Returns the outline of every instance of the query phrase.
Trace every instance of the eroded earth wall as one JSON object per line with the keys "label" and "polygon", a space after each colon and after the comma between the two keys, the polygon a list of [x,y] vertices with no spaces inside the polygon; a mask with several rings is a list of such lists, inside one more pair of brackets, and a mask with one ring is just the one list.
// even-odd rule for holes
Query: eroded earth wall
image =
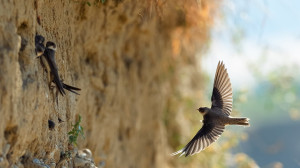
{"label": "eroded earth wall", "polygon": [[[210,18],[215,5],[212,1],[187,1],[183,2],[144,0],[146,1],[126,0],[88,1],[63,0],[59,1],[33,0],[22,1],[18,0],[0,0],[0,148],[1,166],[6,167],[12,165],[24,166],[34,158],[41,158],[47,163],[51,162],[59,163],[61,152],[68,150],[68,134],[78,115],[82,116],[82,124],[86,137],[78,140],[78,147],[91,149],[96,165],[108,167],[167,167],[170,153],[167,137],[167,130],[163,121],[163,115],[169,97],[173,96],[174,75],[179,67],[193,62],[196,50],[201,50],[201,45],[207,42],[211,22]],[[69,92],[64,96],[60,95],[56,88],[48,89],[47,74],[36,57],[34,43],[35,34],[43,35],[47,41],[53,41],[57,44],[56,61],[60,76],[65,83],[81,88],[80,95],[76,95]],[[48,126],[48,120],[54,121],[55,126],[51,131]]]}

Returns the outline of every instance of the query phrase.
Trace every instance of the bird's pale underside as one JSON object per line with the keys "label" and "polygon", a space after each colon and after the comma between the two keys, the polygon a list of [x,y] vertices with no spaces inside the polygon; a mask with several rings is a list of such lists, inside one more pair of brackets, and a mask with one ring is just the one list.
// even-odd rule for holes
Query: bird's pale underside
{"label": "bird's pale underside", "polygon": [[240,125],[249,126],[249,118],[233,118],[229,116],[232,110],[232,89],[229,76],[223,62],[219,62],[217,68],[214,81],[214,86],[212,96],[211,98],[212,104],[211,108],[202,107],[197,110],[203,115],[203,125],[202,127],[193,138],[185,147],[178,151],[171,154],[171,155],[175,155],[180,154],[180,156],[184,155],[187,156],[196,154],[203,150],[218,139],[225,129],[225,125]]}

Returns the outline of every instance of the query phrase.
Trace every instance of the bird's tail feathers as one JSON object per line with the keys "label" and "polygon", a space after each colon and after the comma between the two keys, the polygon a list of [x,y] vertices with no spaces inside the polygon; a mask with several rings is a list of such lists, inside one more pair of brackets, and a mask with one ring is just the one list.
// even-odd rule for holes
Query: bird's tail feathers
{"label": "bird's tail feathers", "polygon": [[69,91],[78,95],[81,95],[75,91],[79,91],[82,89],[68,85],[62,82],[63,88]]}
{"label": "bird's tail feathers", "polygon": [[63,82],[63,86],[66,88],[68,88],[74,90],[80,91],[82,89],[72,86],[68,85],[64,83]]}
{"label": "bird's tail feathers", "polygon": [[251,119],[248,118],[231,118],[230,123],[230,124],[235,125],[251,126],[250,125],[249,120]]}
{"label": "bird's tail feathers", "polygon": [[62,82],[58,79],[60,78],[55,78],[54,76],[54,82],[56,85],[62,96],[64,96],[66,94],[64,90],[64,88]]}

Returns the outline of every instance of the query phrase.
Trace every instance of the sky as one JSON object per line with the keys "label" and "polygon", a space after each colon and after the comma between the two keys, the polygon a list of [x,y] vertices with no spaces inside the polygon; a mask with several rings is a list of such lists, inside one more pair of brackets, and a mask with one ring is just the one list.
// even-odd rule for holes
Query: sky
{"label": "sky", "polygon": [[218,61],[223,60],[230,76],[233,87],[244,88],[252,87],[255,83],[255,77],[250,66],[258,66],[258,73],[265,75],[277,68],[281,66],[292,67],[300,67],[300,10],[297,9],[300,7],[300,1],[296,0],[285,1],[281,0],[224,0],[221,7],[223,11],[218,14],[219,16],[212,31],[212,38],[209,50],[201,61],[202,69],[211,76],[214,76]]}

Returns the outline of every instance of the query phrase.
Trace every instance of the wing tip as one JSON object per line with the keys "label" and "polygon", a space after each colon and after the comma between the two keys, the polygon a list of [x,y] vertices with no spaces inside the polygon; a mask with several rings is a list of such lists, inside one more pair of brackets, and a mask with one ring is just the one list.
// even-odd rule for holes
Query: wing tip
{"label": "wing tip", "polygon": [[[180,157],[185,154],[186,152],[184,152],[184,148],[170,154],[171,156],[174,156],[180,154],[179,158]],[[181,154],[180,154],[181,153]]]}
{"label": "wing tip", "polygon": [[219,60],[218,65],[224,65],[224,64],[223,60]]}

